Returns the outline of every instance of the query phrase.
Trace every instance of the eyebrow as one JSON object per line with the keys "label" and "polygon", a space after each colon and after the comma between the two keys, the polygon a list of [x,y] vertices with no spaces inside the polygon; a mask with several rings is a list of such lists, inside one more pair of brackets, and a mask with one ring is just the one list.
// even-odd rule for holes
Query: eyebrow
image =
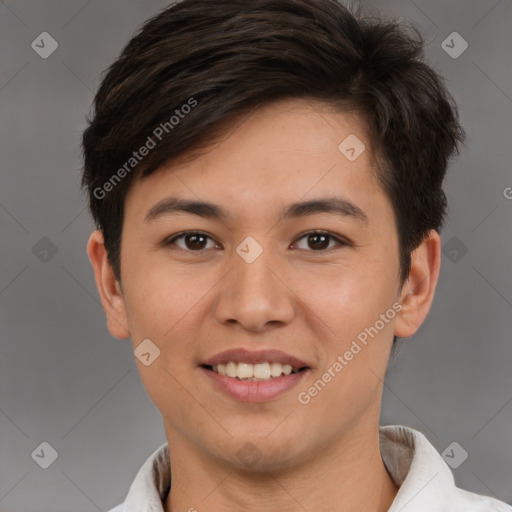
{"label": "eyebrow", "polygon": [[[318,213],[327,213],[337,215],[346,218],[352,218],[367,223],[369,219],[362,209],[347,199],[339,197],[327,197],[294,203],[282,209],[280,213],[280,220],[288,219],[312,215]],[[170,197],[160,201],[149,210],[144,218],[144,222],[149,222],[161,217],[178,213],[189,213],[204,218],[218,219],[226,221],[230,218],[230,214],[222,207],[213,203],[202,201],[185,199],[174,197]]]}

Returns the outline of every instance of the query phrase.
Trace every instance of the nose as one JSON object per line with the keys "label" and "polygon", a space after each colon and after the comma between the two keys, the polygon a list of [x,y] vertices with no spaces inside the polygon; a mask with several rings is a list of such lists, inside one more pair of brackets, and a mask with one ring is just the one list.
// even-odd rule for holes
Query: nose
{"label": "nose", "polygon": [[215,315],[218,322],[225,324],[238,325],[251,332],[262,332],[279,326],[283,326],[291,321],[295,313],[293,293],[286,284],[286,278],[281,267],[267,255],[268,250],[264,250],[262,254],[252,263],[248,263],[235,253],[232,259],[232,269],[221,282],[221,286],[217,290],[218,295],[214,303]]}

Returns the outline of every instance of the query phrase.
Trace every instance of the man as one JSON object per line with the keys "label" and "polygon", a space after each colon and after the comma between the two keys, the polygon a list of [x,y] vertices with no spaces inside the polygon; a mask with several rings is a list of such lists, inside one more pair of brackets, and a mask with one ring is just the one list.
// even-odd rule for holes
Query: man
{"label": "man", "polygon": [[446,204],[442,184],[449,158],[463,138],[454,104],[437,74],[422,61],[422,41],[396,24],[356,17],[335,0],[184,0],[146,23],[107,72],[95,99],[95,113],[83,137],[85,163],[83,181],[97,228],[87,247],[112,336],[132,339],[144,388],[162,414],[167,441],[146,461],[117,512],[162,511],[426,511],[472,512],[511,509],[506,504],[456,488],[449,468],[423,434],[405,426],[379,426],[383,379],[395,338],[412,336],[427,316],[440,272],[440,235]]}

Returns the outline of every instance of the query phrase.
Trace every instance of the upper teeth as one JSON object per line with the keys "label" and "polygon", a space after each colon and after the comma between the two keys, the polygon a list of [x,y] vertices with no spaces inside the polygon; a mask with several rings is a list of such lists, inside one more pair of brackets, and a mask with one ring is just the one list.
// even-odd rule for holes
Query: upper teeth
{"label": "upper teeth", "polygon": [[222,375],[226,375],[230,377],[248,380],[268,380],[271,378],[298,372],[299,368],[292,367],[291,365],[283,365],[279,363],[272,362],[272,363],[267,362],[255,364],[243,363],[231,361],[226,364],[212,365],[212,370]]}

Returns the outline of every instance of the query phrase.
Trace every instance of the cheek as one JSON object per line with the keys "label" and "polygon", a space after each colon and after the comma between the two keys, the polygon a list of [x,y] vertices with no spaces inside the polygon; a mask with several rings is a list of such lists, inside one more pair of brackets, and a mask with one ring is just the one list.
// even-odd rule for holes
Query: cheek
{"label": "cheek", "polygon": [[327,331],[331,337],[343,346],[347,339],[355,337],[361,330],[374,324],[377,319],[391,307],[397,294],[398,282],[394,275],[395,262],[386,261],[386,254],[377,257],[354,259],[350,264],[338,265],[332,265],[321,270],[313,272],[303,269],[293,288],[297,295],[319,320],[329,327]]}
{"label": "cheek", "polygon": [[160,339],[162,342],[183,324],[188,322],[201,307],[202,299],[215,282],[214,276],[208,277],[207,273],[182,269],[168,265],[148,266],[137,260],[131,266],[127,260],[126,265],[128,279],[125,294],[126,308],[132,334],[136,333],[139,337]]}

